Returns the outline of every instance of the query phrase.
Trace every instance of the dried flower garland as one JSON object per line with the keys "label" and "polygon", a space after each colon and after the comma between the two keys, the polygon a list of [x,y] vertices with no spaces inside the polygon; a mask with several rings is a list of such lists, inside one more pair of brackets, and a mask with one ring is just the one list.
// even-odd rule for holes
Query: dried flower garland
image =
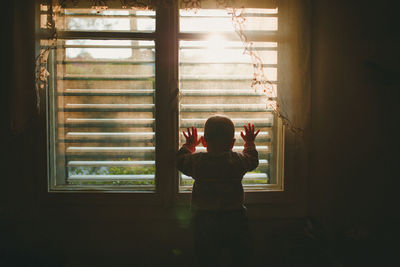
{"label": "dried flower garland", "polygon": [[276,99],[276,93],[274,90],[273,85],[267,78],[264,72],[263,67],[263,63],[262,59],[254,48],[253,42],[249,41],[247,37],[244,33],[243,27],[245,23],[246,19],[243,15],[244,8],[237,8],[229,7],[228,0],[216,0],[218,5],[224,7],[228,10],[228,14],[232,15],[232,24],[236,33],[240,38],[242,42],[244,50],[243,53],[249,55],[252,61],[253,65],[253,77],[251,85],[251,88],[256,91],[261,91],[266,94],[266,103],[267,109],[269,109],[282,120],[283,125],[293,132],[298,135],[303,136],[303,129],[294,126],[292,122],[285,116],[280,112],[279,104]]}
{"label": "dried flower garland", "polygon": [[47,89],[48,85],[48,77],[50,74],[47,68],[47,62],[51,48],[55,47],[57,39],[57,31],[55,25],[55,15],[60,9],[61,5],[54,6],[50,4],[47,16],[46,25],[47,29],[51,30],[51,37],[46,42],[46,47],[41,49],[39,54],[36,58],[35,67],[35,78],[36,80],[35,85],[37,110],[40,112],[40,89]]}

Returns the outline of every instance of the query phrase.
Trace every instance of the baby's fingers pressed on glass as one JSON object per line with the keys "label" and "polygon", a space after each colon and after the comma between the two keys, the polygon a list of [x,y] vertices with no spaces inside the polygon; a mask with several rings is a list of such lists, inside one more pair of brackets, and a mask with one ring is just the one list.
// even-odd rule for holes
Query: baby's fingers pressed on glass
{"label": "baby's fingers pressed on glass", "polygon": [[243,140],[245,140],[246,137],[245,136],[241,130],[240,134]]}
{"label": "baby's fingers pressed on glass", "polygon": [[240,134],[243,140],[246,142],[248,141],[249,133],[248,135],[248,130],[246,126],[247,125],[242,126],[244,127],[244,134],[242,130],[240,133]]}
{"label": "baby's fingers pressed on glass", "polygon": [[183,134],[186,140],[186,142],[192,138],[192,134],[190,132],[189,128],[187,128],[187,133],[184,131],[182,131]]}
{"label": "baby's fingers pressed on glass", "polygon": [[183,133],[184,137],[185,135],[186,141],[186,145],[187,145],[194,149],[201,141],[201,138],[198,139],[197,130],[195,127],[190,127],[192,128],[187,128],[187,134],[184,130]]}
{"label": "baby's fingers pressed on glass", "polygon": [[261,130],[257,130],[257,131],[258,132],[254,133],[255,128],[254,124],[250,124],[249,122],[248,126],[244,125],[245,135],[241,130],[241,137],[242,137],[244,141],[249,142],[253,142],[260,131]]}

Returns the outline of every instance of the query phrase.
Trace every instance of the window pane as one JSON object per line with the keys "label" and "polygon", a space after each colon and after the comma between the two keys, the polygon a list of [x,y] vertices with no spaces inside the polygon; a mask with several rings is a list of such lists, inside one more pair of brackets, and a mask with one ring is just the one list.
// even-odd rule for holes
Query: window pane
{"label": "window pane", "polygon": [[[243,183],[247,190],[256,189],[264,189],[273,184],[280,183],[276,179],[274,167],[276,160],[276,150],[277,138],[275,117],[271,110],[267,110],[266,99],[266,93],[254,90],[251,86],[254,73],[254,69],[252,57],[244,51],[244,45],[236,34],[232,25],[232,17],[224,10],[200,10],[196,12],[181,10],[180,17],[181,32],[194,33],[191,37],[183,36],[179,43],[179,68],[181,97],[180,102],[180,131],[192,126],[198,127],[199,135],[203,135],[205,119],[213,114],[224,114],[231,118],[235,125],[235,134],[236,142],[233,150],[239,152],[243,150],[243,141],[239,134],[245,123],[254,123],[256,128],[260,130],[256,143],[260,161],[259,167],[245,175]],[[273,39],[262,41],[252,41],[251,49],[262,61],[262,70],[265,76],[272,84],[273,90],[276,94],[278,81],[277,72],[278,57],[277,52],[278,43]],[[259,31],[261,35],[267,31],[277,31],[277,10],[251,9],[246,9],[243,14],[246,18],[245,30]],[[194,180],[180,173],[180,191],[190,190]],[[227,39],[225,35],[217,34],[220,30],[237,37]],[[196,33],[210,32],[211,27],[212,31],[205,39],[203,34],[196,40]],[[180,134],[180,146],[185,142],[185,138]],[[206,151],[203,147],[199,145],[197,152]]]}
{"label": "window pane", "polygon": [[[139,10],[125,9],[97,11],[93,9],[79,9],[63,9],[59,12],[55,13],[56,23],[57,30],[80,31],[96,31],[143,32],[155,32],[155,11],[147,10]],[[43,28],[47,19],[45,12],[41,17],[41,24]]]}
{"label": "window pane", "polygon": [[[199,10],[180,10],[180,32],[232,32],[232,16],[224,9],[201,9]],[[245,22],[242,26],[244,31],[278,31],[278,26],[277,9],[244,9],[241,15],[245,20]]]}
{"label": "window pane", "polygon": [[139,190],[155,190],[155,123],[154,119],[155,49],[154,41],[122,40],[95,40],[79,39],[77,40],[58,40],[56,49],[52,51],[49,61],[49,66],[55,66],[51,72],[50,93],[50,112],[51,158],[52,162],[51,189],[110,189],[114,190],[132,188]]}

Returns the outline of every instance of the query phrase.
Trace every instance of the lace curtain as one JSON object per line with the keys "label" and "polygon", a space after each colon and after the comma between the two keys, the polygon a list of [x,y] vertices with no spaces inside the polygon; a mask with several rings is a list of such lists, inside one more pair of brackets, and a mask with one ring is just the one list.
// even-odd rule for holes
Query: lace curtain
{"label": "lace curtain", "polygon": [[[243,44],[243,52],[249,55],[252,59],[254,70],[253,79],[251,83],[251,90],[262,90],[266,94],[265,104],[273,110],[277,116],[281,118],[284,125],[297,135],[303,136],[309,122],[310,114],[310,24],[311,18],[309,0],[180,0],[180,8],[196,9],[201,8],[225,8],[232,16],[232,24]],[[276,94],[273,90],[272,84],[263,73],[262,60],[252,48],[252,43],[248,41],[242,30],[244,19],[241,15],[241,10],[246,7],[259,8],[279,8],[279,18],[278,74],[279,80],[277,101],[274,100]],[[54,45],[57,37],[57,31],[54,18],[58,8],[88,7],[100,11],[110,8],[121,8],[150,9],[172,5],[174,0],[111,0],[107,1],[83,0],[48,0],[47,2],[43,0],[52,9],[47,19],[47,24],[51,37],[48,42]],[[46,65],[49,50],[41,50],[36,58],[35,67],[35,87],[37,110],[40,106],[40,91],[46,90],[48,72]],[[12,123],[15,132],[19,131],[34,113],[24,107],[22,112],[12,113]],[[24,102],[22,98],[30,95],[17,92],[12,99],[12,104],[18,108]],[[17,90],[26,90],[22,88],[13,88]]]}

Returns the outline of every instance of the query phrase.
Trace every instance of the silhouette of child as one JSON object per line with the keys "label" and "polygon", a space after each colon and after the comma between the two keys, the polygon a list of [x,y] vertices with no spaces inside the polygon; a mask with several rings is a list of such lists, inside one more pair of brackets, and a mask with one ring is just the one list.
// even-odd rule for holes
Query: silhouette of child
{"label": "silhouette of child", "polygon": [[[245,173],[254,169],[258,166],[258,154],[254,142],[259,130],[255,133],[253,125],[244,126],[245,133],[241,132],[241,136],[245,143],[243,151],[239,153],[231,151],[235,143],[234,132],[234,124],[227,116],[216,115],[208,118],[204,127],[204,137],[198,137],[196,128],[187,128],[187,133],[183,132],[186,142],[177,153],[177,168],[186,175],[191,176],[194,180],[191,207],[193,213],[192,222],[194,233],[195,250],[197,261],[200,266],[219,266],[219,262],[223,249],[230,251],[230,266],[245,266],[249,253],[249,241],[246,211],[244,204],[244,193],[241,181]],[[204,153],[194,153],[200,142],[208,151]]]}

